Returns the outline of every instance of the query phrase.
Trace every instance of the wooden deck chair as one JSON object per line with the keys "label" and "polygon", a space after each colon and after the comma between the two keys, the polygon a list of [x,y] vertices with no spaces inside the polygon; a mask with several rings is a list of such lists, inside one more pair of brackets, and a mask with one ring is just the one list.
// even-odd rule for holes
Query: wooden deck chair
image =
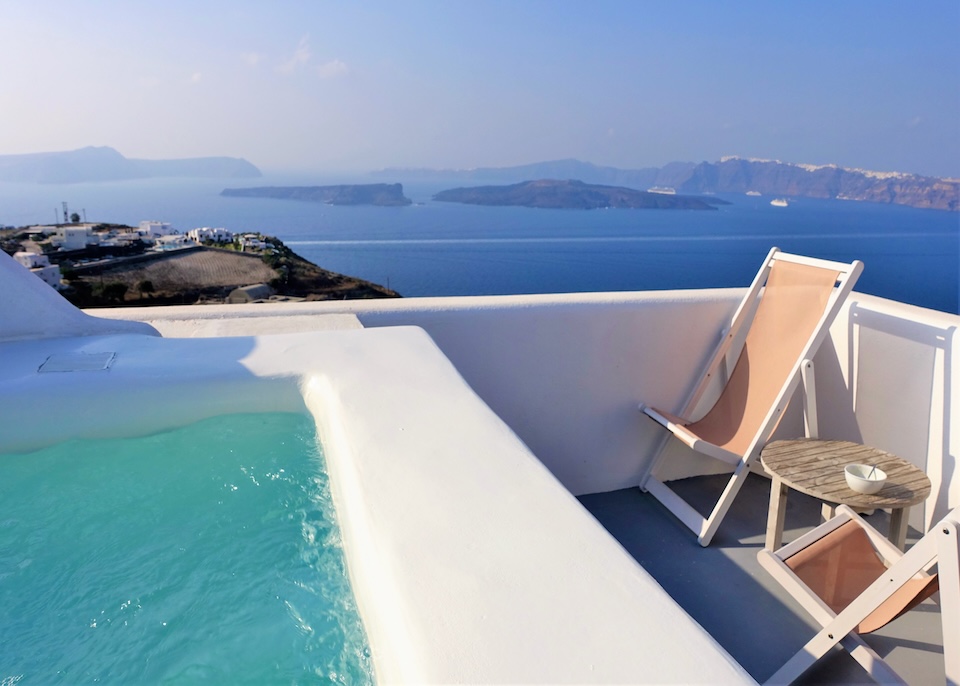
{"label": "wooden deck chair", "polygon": [[[907,552],[903,553],[846,505],[837,507],[837,516],[777,551],[762,550],[757,554],[761,564],[814,618],[824,628],[767,681],[772,684],[792,683],[839,642],[879,683],[904,683],[901,679],[859,636],[877,630],[932,595],[939,589],[946,681],[956,686],[960,683],[960,531],[960,510],[954,509]],[[937,564],[937,574],[925,573],[933,564]]]}
{"label": "wooden deck chair", "polygon": [[[816,437],[816,418],[812,360],[864,266],[858,261],[848,264],[787,254],[772,248],[708,364],[708,368],[678,416],[641,404],[641,411],[668,429],[639,486],[653,495],[698,536],[701,545],[708,546],[745,479],[749,469],[772,434],[803,375],[806,394],[805,414],[809,437]],[[670,433],[696,451],[734,466],[733,474],[712,512],[705,518],[659,479],[655,471],[662,460]],[[718,383],[723,385],[719,397],[700,419],[695,419],[705,399]],[[736,360],[731,373],[727,376],[728,360]]]}

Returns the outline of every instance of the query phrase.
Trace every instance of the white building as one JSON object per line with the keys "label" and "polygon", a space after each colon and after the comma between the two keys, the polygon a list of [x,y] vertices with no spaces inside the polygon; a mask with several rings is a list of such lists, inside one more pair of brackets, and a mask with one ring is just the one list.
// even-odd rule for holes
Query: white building
{"label": "white building", "polygon": [[52,243],[64,250],[77,250],[82,249],[90,245],[97,245],[100,241],[100,235],[94,232],[91,224],[81,225],[58,226],[56,229],[56,236],[52,239]]}
{"label": "white building", "polygon": [[59,289],[61,280],[61,273],[59,265],[51,265],[47,256],[31,252],[18,252],[13,255],[15,260],[53,288]]}
{"label": "white building", "polygon": [[202,243],[206,241],[212,241],[218,243],[228,243],[233,241],[234,237],[233,233],[221,227],[214,228],[206,227],[192,229],[188,231],[187,236],[196,243]]}
{"label": "white building", "polygon": [[154,250],[166,251],[171,250],[175,250],[191,246],[193,244],[188,241],[188,237],[183,235],[167,235],[158,237],[154,241]]}
{"label": "white building", "polygon": [[178,233],[169,223],[150,220],[145,220],[140,222],[138,234],[146,238],[158,238],[163,236],[174,235]]}
{"label": "white building", "polygon": [[126,247],[142,239],[139,233],[134,231],[135,232],[112,232],[109,238],[100,242],[100,246],[111,246]]}
{"label": "white building", "polygon": [[241,250],[244,250],[248,248],[252,248],[262,250],[266,249],[270,244],[262,240],[258,234],[244,234],[240,239]]}

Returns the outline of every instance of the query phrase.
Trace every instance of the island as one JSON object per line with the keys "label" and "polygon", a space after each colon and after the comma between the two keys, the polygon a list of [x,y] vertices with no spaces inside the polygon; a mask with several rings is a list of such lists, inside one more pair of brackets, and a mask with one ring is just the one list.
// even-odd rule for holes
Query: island
{"label": "island", "polygon": [[517,206],[556,209],[602,209],[606,208],[649,209],[680,209],[715,210],[717,204],[729,204],[719,199],[648,192],[623,187],[588,184],[578,180],[557,180],[543,179],[502,186],[483,186],[449,189],[433,195],[434,201],[496,206]]}
{"label": "island", "polygon": [[404,196],[402,184],[397,183],[391,184],[382,183],[374,184],[315,186],[226,188],[221,192],[222,196],[284,199],[314,202],[332,205],[354,205],[403,206],[410,205],[412,201]]}
{"label": "island", "polygon": [[557,160],[510,167],[462,169],[414,169],[390,168],[374,172],[373,176],[449,183],[515,183],[533,178],[578,179],[587,183],[612,185],[640,189],[663,187],[676,189],[677,193],[692,195],[715,193],[762,195],[776,197],[806,197],[897,204],[920,208],[960,211],[960,179],[933,177],[895,171],[873,171],[830,164],[813,165],[730,156],[715,162],[672,162],[662,167],[627,169],[595,165],[574,159]]}
{"label": "island", "polygon": [[211,157],[180,159],[152,160],[127,158],[113,148],[105,146],[90,146],[72,151],[10,155],[0,155],[0,182],[54,184],[124,181],[136,179],[157,178],[248,178],[261,176],[260,170],[245,159],[230,157]]}

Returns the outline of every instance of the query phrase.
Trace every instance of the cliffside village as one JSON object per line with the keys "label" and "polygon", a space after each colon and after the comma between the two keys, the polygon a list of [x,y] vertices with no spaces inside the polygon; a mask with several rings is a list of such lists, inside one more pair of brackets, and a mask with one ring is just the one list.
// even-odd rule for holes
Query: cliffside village
{"label": "cliffside village", "polygon": [[23,249],[13,253],[14,259],[49,285],[59,290],[64,290],[63,270],[95,266],[104,268],[134,256],[190,249],[203,245],[231,246],[238,251],[260,253],[274,247],[258,233],[235,234],[223,228],[201,227],[182,233],[166,222],[145,220],[137,227],[84,223],[26,227],[16,237]]}

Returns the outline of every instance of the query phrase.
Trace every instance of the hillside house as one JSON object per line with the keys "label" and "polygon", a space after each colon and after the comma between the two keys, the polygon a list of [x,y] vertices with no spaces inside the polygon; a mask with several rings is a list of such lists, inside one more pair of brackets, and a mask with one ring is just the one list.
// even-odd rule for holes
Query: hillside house
{"label": "hillside house", "polygon": [[145,220],[140,222],[138,232],[141,237],[149,239],[155,239],[164,236],[179,234],[170,223],[150,220]]}
{"label": "hillside house", "polygon": [[59,290],[61,283],[61,273],[59,265],[52,265],[47,256],[31,252],[16,252],[13,257],[17,262],[37,276],[43,281],[52,287]]}
{"label": "hillside house", "polygon": [[218,243],[231,243],[234,239],[234,234],[222,227],[213,228],[207,227],[193,229],[187,232],[188,238],[197,243],[202,243],[206,241],[210,241]]}
{"label": "hillside house", "polygon": [[90,245],[97,245],[100,241],[100,234],[93,232],[93,224],[81,224],[77,225],[65,225],[56,227],[55,235],[50,241],[62,250],[81,250]]}

